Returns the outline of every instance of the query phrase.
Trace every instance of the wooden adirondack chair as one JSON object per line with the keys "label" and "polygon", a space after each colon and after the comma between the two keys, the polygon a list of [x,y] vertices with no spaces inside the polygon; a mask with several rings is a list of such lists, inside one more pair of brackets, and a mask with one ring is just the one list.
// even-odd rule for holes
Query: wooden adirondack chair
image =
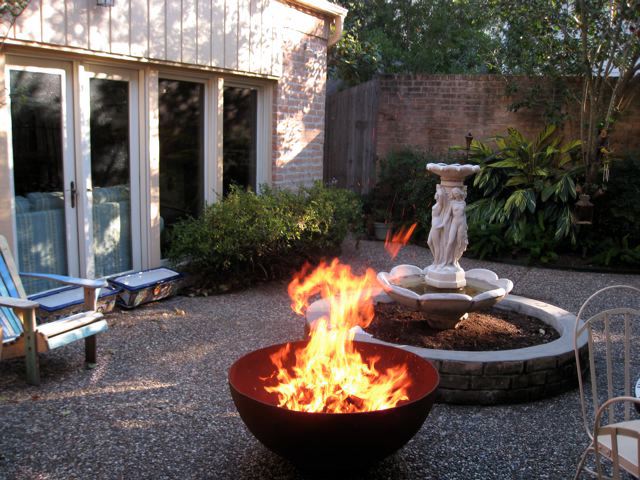
{"label": "wooden adirondack chair", "polygon": [[0,235],[0,324],[2,336],[2,348],[0,348],[0,359],[6,359],[25,356],[27,382],[36,386],[40,383],[38,354],[66,345],[76,340],[85,339],[85,358],[87,363],[96,363],[96,335],[107,330],[107,324],[101,313],[97,311],[97,301],[99,288],[107,286],[106,281],[82,279],[50,274],[20,273],[20,275],[41,278],[56,281],[65,284],[80,286],[84,288],[84,312],[41,325],[36,325],[36,310],[40,304],[27,299],[19,274],[5,238]]}

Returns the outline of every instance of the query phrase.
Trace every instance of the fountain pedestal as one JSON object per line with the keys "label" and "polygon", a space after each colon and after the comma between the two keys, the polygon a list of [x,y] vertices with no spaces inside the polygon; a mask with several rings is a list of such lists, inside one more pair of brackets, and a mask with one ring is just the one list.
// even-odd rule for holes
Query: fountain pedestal
{"label": "fountain pedestal", "polygon": [[468,242],[466,217],[465,213],[467,189],[463,182],[465,178],[478,172],[480,167],[476,165],[462,165],[456,164],[450,165],[439,163],[428,163],[427,170],[441,177],[441,181],[437,188],[435,197],[436,202],[432,208],[432,225],[429,237],[428,244],[434,259],[433,263],[425,269],[425,282],[433,287],[445,289],[459,289],[466,286],[465,273],[459,264],[459,260],[466,249]]}

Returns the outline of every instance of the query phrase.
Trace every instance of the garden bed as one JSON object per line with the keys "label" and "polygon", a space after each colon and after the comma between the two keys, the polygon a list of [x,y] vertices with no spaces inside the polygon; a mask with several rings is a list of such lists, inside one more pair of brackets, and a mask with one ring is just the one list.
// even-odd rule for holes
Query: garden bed
{"label": "garden bed", "polygon": [[513,312],[505,312],[491,311],[470,313],[467,319],[461,321],[455,329],[445,330],[435,330],[425,322],[426,316],[423,312],[414,311],[398,303],[378,303],[375,307],[375,319],[365,331],[378,339],[392,343],[434,349],[472,351],[494,351],[528,347],[547,343],[560,337],[555,329],[537,318]]}

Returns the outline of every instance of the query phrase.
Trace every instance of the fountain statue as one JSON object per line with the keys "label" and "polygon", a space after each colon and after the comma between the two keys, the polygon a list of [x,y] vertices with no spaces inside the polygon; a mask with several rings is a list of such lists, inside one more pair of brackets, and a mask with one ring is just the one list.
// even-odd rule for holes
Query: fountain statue
{"label": "fountain statue", "polygon": [[467,225],[465,212],[467,191],[463,179],[478,172],[480,167],[476,165],[461,164],[428,163],[427,170],[441,178],[440,184],[437,185],[430,232],[428,238],[428,245],[433,257],[433,263],[424,269],[411,265],[398,265],[389,272],[379,272],[378,279],[386,293],[393,299],[407,306],[426,313],[427,321],[432,328],[443,329],[454,328],[459,322],[467,317],[469,312],[489,307],[502,300],[513,289],[513,283],[507,279],[499,279],[495,273],[485,269],[475,269],[465,272],[460,265],[459,261],[468,245]]}

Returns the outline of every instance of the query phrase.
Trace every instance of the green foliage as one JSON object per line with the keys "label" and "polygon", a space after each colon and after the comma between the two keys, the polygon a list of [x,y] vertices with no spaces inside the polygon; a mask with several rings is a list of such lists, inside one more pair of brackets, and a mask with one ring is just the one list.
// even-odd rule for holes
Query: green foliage
{"label": "green foliage", "polygon": [[0,19],[3,21],[8,21],[12,23],[19,16],[29,3],[29,0],[3,0],[0,3]]}
{"label": "green foliage", "polygon": [[[496,68],[505,74],[533,76],[543,75],[553,80],[551,94],[540,94],[538,85],[510,88],[516,99],[511,108],[537,107],[542,109],[548,121],[559,122],[564,120],[568,105],[573,101],[579,116],[582,160],[585,166],[585,185],[598,184],[598,174],[603,158],[599,139],[602,132],[609,134],[621,112],[625,110],[640,87],[640,14],[637,1],[619,0],[492,0],[494,11],[500,20],[502,33]],[[512,79],[511,83],[519,83],[519,79]]]}
{"label": "green foliage", "polygon": [[606,188],[601,194],[592,199],[595,206],[594,219],[593,225],[583,231],[583,248],[590,257],[590,262],[607,266],[640,267],[640,261],[638,255],[640,251],[640,210],[638,206],[640,202],[640,155],[631,155],[626,158],[618,160],[612,163],[609,181],[605,184]]}
{"label": "green foliage", "polygon": [[640,244],[640,201],[640,155],[634,155],[612,162],[609,181],[605,184],[604,193],[593,199],[595,207],[593,232],[597,238],[619,238],[620,231],[628,236],[629,243],[635,245]]}
{"label": "green foliage", "polygon": [[411,150],[402,150],[390,154],[381,161],[378,176],[378,180],[373,190],[365,197],[365,212],[373,215],[375,221],[392,222],[396,228],[402,225],[409,225],[413,223],[418,223],[418,227],[414,234],[413,239],[425,236],[430,227],[430,221],[431,209],[438,179],[426,171],[426,164],[430,161],[430,157],[426,154]]}
{"label": "green foliage", "polygon": [[168,255],[172,263],[183,265],[188,271],[195,272],[213,284],[240,285],[246,286],[254,281],[277,278],[289,274],[307,260],[312,260],[337,250],[351,227],[357,224],[361,217],[361,203],[356,195],[345,190],[324,187],[319,182],[310,188],[303,188],[296,192],[267,189],[260,195],[234,187],[225,199],[207,206],[200,218],[189,218],[174,225]]}
{"label": "green foliage", "polygon": [[601,252],[590,259],[592,263],[606,266],[619,265],[627,267],[640,267],[640,244],[633,247],[629,245],[629,235],[625,235],[619,242],[608,237],[601,245]]}
{"label": "green foliage", "polygon": [[370,79],[376,73],[472,73],[485,72],[497,41],[490,33],[491,18],[487,0],[462,0],[458,1],[444,0],[342,0],[338,2],[350,10],[345,22],[345,35],[330,55],[331,74],[335,78],[339,78],[350,86]]}
{"label": "green foliage", "polygon": [[[576,197],[576,178],[582,170],[575,156],[581,142],[575,141],[564,144],[555,133],[555,126],[549,125],[533,140],[528,140],[516,129],[510,128],[507,135],[493,137],[497,150],[481,142],[473,141],[469,159],[481,165],[481,171],[474,178],[473,186],[482,192],[482,198],[468,205],[467,212],[471,238],[470,245],[481,242],[470,251],[482,256],[502,253],[523,251],[533,258],[545,261],[552,260],[554,248],[562,241],[568,238],[575,242],[575,230],[573,225],[571,208]],[[484,244],[488,238],[503,235],[504,241],[490,248]],[[474,234],[481,235],[477,240]]]}

